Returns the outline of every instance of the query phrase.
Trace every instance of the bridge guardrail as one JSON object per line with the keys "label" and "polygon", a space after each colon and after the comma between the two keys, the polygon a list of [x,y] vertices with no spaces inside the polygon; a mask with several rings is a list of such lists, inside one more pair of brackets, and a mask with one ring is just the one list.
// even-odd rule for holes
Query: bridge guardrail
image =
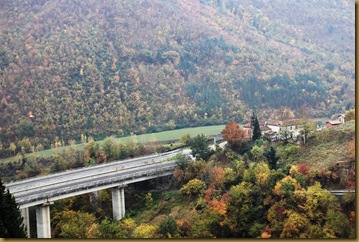
{"label": "bridge guardrail", "polygon": [[167,162],[168,166],[162,167],[159,169],[157,168],[151,169],[147,171],[143,171],[135,172],[131,174],[127,174],[120,176],[113,177],[106,179],[102,179],[98,181],[92,181],[88,184],[81,184],[60,188],[54,191],[42,193],[42,194],[31,195],[18,198],[14,197],[19,205],[23,205],[29,203],[39,201],[45,199],[50,199],[54,200],[54,198],[64,195],[72,193],[79,191],[84,191],[99,187],[107,186],[109,185],[113,185],[113,187],[118,186],[118,183],[128,181],[132,181],[136,182],[135,180],[142,177],[147,177],[157,175],[161,175],[161,174],[169,171],[173,171],[176,165],[174,161],[170,163]]}

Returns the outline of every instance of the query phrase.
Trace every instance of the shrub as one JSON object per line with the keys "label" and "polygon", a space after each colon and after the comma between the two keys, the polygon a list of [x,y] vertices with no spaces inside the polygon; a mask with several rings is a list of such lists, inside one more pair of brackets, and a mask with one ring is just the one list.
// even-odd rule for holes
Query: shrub
{"label": "shrub", "polygon": [[170,216],[166,216],[159,224],[159,232],[163,238],[175,238],[179,236],[179,229],[177,224],[175,220]]}
{"label": "shrub", "polygon": [[196,178],[189,181],[189,182],[180,189],[180,192],[186,195],[188,195],[190,196],[198,194],[203,193],[206,187],[206,183]]}

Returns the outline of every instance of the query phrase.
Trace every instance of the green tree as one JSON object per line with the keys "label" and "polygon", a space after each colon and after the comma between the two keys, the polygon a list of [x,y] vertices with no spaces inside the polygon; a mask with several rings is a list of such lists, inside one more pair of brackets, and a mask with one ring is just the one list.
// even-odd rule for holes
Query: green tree
{"label": "green tree", "polygon": [[31,143],[30,139],[27,137],[23,138],[18,144],[18,147],[21,147],[21,152],[24,153],[29,153],[33,152],[33,145]]}
{"label": "green tree", "polygon": [[129,155],[129,151],[130,153],[128,146],[125,144],[121,142],[119,142],[116,146],[117,159],[124,159],[128,157]]}
{"label": "green tree", "polygon": [[244,170],[243,175],[243,181],[249,182],[255,184],[256,182],[256,173],[255,168],[257,163],[253,162],[250,163],[248,168]]}
{"label": "green tree", "polygon": [[95,159],[96,158],[96,154],[98,150],[100,147],[100,145],[92,139],[90,139],[88,143],[86,145],[84,149],[84,158],[85,162],[90,163],[90,161]]}
{"label": "green tree", "polygon": [[17,146],[12,142],[11,142],[8,149],[11,154],[14,154],[17,148]]}
{"label": "green tree", "polygon": [[246,162],[242,160],[235,160],[234,164],[235,166],[235,170],[238,177],[238,179],[242,180],[247,167]]}
{"label": "green tree", "polygon": [[267,182],[267,186],[270,191],[272,191],[277,182],[281,180],[286,176],[281,169],[275,170],[271,169],[271,170],[268,177]]}
{"label": "green tree", "polygon": [[32,121],[25,120],[21,120],[19,124],[17,128],[18,128],[19,133],[20,137],[33,137],[35,134],[35,129],[33,124]]}
{"label": "green tree", "polygon": [[0,178],[0,238],[26,238],[25,227],[23,223],[23,219],[21,216],[21,212],[19,211],[19,207],[16,202],[14,197],[10,193],[7,188],[7,191]]}
{"label": "green tree", "polygon": [[353,236],[352,231],[348,217],[342,212],[340,204],[335,196],[325,189],[321,188],[321,184],[317,182],[313,185],[305,189],[300,186],[297,181],[289,176],[287,176],[277,183],[273,190],[273,193],[280,196],[275,198],[276,202],[268,209],[267,216],[273,236],[283,238],[349,238]]}
{"label": "green tree", "polygon": [[251,150],[251,153],[254,161],[259,162],[263,161],[265,159],[264,154],[264,148],[256,145],[254,145]]}
{"label": "green tree", "polygon": [[189,162],[189,158],[186,156],[182,154],[178,154],[174,157],[176,166],[183,170],[184,170],[189,166],[187,165],[191,162]]}
{"label": "green tree", "polygon": [[183,143],[185,145],[189,145],[190,143],[191,138],[189,133],[185,133],[187,134],[183,134],[181,138],[181,143]]}
{"label": "green tree", "polygon": [[197,159],[206,159],[210,156],[211,152],[211,151],[208,146],[208,143],[206,137],[202,134],[203,135],[198,135],[190,140],[190,147],[192,151],[192,155]]}
{"label": "green tree", "polygon": [[59,237],[64,238],[90,238],[89,234],[91,230],[91,226],[96,222],[96,219],[94,215],[87,213],[79,211],[76,212],[71,210],[66,210],[62,212],[61,211],[60,218],[61,216],[60,222],[56,225],[59,226],[60,234],[59,232]]}
{"label": "green tree", "polygon": [[151,207],[153,203],[153,199],[152,194],[153,193],[149,192],[145,195],[145,205],[147,208]]}
{"label": "green tree", "polygon": [[175,238],[179,236],[180,232],[180,231],[176,222],[173,217],[170,216],[166,216],[159,224],[159,226],[158,230],[161,235],[161,237],[166,238]]}
{"label": "green tree", "polygon": [[194,178],[203,178],[205,175],[205,171],[206,163],[204,160],[200,159],[192,162],[188,165],[188,167],[185,172],[185,181],[188,181]]}
{"label": "green tree", "polygon": [[263,219],[265,210],[263,208],[263,200],[260,188],[252,183],[243,181],[239,184],[231,187],[229,193],[230,199],[228,207],[228,215],[225,222],[228,225],[232,232],[235,237],[243,238],[248,237],[256,237],[260,236],[261,229],[260,228],[265,226],[257,226],[264,223],[264,219]]}
{"label": "green tree", "polygon": [[191,218],[191,222],[192,226],[191,225],[189,233],[191,239],[216,238],[215,233],[219,233],[221,230],[218,225],[219,215],[213,212],[207,212],[202,215],[203,214],[196,214]]}
{"label": "green tree", "polygon": [[255,164],[254,170],[256,178],[256,184],[263,189],[266,189],[268,184],[268,179],[270,172],[270,170],[267,164],[263,162],[262,162]]}
{"label": "green tree", "polygon": [[104,141],[102,145],[102,149],[107,158],[107,160],[111,161],[116,159],[115,154],[115,148],[116,144],[115,139],[112,135],[111,137],[107,137]]}
{"label": "green tree", "polygon": [[277,182],[273,190],[273,193],[281,197],[281,198],[285,198],[292,199],[292,193],[301,187],[297,180],[289,176],[286,176],[281,180]]}
{"label": "green tree", "polygon": [[274,147],[273,149],[272,145],[269,150],[267,150],[264,154],[268,161],[269,168],[272,170],[272,169],[276,170],[277,168],[277,163],[279,159],[280,158],[276,156],[276,151]]}
{"label": "green tree", "polygon": [[253,131],[252,137],[252,141],[256,141],[257,139],[261,138],[262,135],[261,134],[260,126],[256,115],[253,112],[253,115],[251,119],[251,123]]}
{"label": "green tree", "polygon": [[298,124],[300,128],[300,134],[302,137],[304,145],[306,142],[307,144],[308,138],[315,130],[315,124],[313,122],[306,119],[302,119],[300,120],[299,120]]}
{"label": "green tree", "polygon": [[238,175],[236,173],[232,168],[226,167],[225,169],[224,167],[224,172],[225,176],[224,179],[224,183],[228,184],[229,185],[233,184],[238,179]]}
{"label": "green tree", "polygon": [[95,238],[116,239],[114,238],[125,238],[125,236],[120,226],[121,221],[113,221],[109,218],[106,217],[105,219],[101,221],[97,228],[97,232],[94,235]]}

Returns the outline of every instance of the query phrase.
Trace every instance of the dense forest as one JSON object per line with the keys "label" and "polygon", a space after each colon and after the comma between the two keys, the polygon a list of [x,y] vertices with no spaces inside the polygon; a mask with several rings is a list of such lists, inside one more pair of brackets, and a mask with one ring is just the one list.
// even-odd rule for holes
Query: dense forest
{"label": "dense forest", "polygon": [[98,138],[114,135],[118,136],[158,131],[198,125],[223,124],[232,120],[246,122],[254,109],[262,119],[282,117],[283,113],[300,118],[304,111],[315,117],[326,117],[348,110],[354,106],[354,2],[339,0],[310,1],[256,0],[239,1],[229,0],[105,0],[95,1],[65,0],[57,1],[35,0],[3,0],[0,4],[0,156],[10,156],[22,151],[22,143],[30,141],[32,150],[46,149],[57,142],[66,144],[80,140],[81,134]]}

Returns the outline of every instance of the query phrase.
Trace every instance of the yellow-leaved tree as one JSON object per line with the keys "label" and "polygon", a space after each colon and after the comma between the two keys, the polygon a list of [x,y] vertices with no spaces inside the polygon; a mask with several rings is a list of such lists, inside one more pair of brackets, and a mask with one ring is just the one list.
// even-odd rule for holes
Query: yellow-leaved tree
{"label": "yellow-leaved tree", "polygon": [[180,189],[180,191],[182,194],[189,195],[189,196],[202,194],[206,188],[206,183],[196,178],[191,180]]}
{"label": "yellow-leaved tree", "polygon": [[133,237],[136,238],[153,238],[155,237],[157,232],[157,228],[156,226],[143,223],[141,224],[135,228],[132,234]]}

